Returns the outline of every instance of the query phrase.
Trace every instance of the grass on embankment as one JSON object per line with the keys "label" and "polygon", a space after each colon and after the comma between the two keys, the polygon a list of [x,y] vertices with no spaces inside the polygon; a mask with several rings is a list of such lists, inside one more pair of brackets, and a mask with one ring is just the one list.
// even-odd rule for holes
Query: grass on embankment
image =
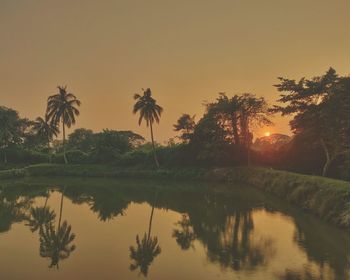
{"label": "grass on embankment", "polygon": [[15,178],[27,176],[69,176],[92,177],[136,178],[194,179],[229,182],[237,182],[255,187],[267,193],[272,194],[312,212],[322,219],[342,227],[350,229],[350,182],[337,180],[315,176],[305,175],[263,168],[247,167],[224,168],[208,169],[191,168],[173,169],[142,169],[138,168],[132,169],[122,169],[117,167],[100,165],[68,165],[46,164],[28,166],[24,168],[0,171],[0,179]]}
{"label": "grass on embankment", "polygon": [[100,177],[123,178],[168,178],[199,179],[205,171],[197,168],[175,169],[160,169],[134,168],[121,168],[113,166],[103,165],[83,165],[67,164],[69,165],[61,164],[38,164],[25,167],[24,168],[12,169],[0,171],[0,179],[19,178],[27,176],[64,176],[87,177]]}
{"label": "grass on embankment", "polygon": [[306,175],[264,168],[252,168],[241,167],[229,169],[213,169],[206,174],[210,179],[223,180],[227,182],[238,182],[245,183],[261,190],[279,197],[291,203],[299,206],[315,214],[320,218],[342,227],[350,229],[350,182],[315,176]]}

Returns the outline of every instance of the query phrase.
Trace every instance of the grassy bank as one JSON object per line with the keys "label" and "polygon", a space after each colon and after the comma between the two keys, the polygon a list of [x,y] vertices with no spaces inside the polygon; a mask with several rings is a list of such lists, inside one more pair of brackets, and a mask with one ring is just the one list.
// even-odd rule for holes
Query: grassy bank
{"label": "grassy bank", "polygon": [[124,168],[120,168],[108,165],[75,165],[71,164],[67,165],[61,164],[38,164],[20,168],[0,171],[0,179],[18,178],[28,176],[63,176],[86,177],[100,177],[123,178],[169,178],[174,179],[178,178],[187,179],[201,179],[207,170],[197,168],[159,169]]}
{"label": "grassy bank", "polygon": [[313,213],[322,219],[342,227],[350,229],[350,182],[320,177],[316,176],[304,175],[282,171],[275,170],[264,168],[244,168],[220,169],[213,169],[207,172],[205,176],[214,180],[222,180],[228,182],[239,182],[247,184],[263,191],[274,195]]}
{"label": "grassy bank", "polygon": [[237,182],[255,187],[265,192],[270,193],[282,199],[298,206],[313,213],[322,219],[342,227],[350,229],[350,182],[343,181],[314,176],[304,175],[264,168],[246,167],[207,169],[192,168],[180,169],[162,169],[158,170],[152,169],[122,169],[111,166],[97,165],[56,165],[43,164],[39,165],[34,165],[23,168],[0,171],[0,179],[16,178],[28,176],[69,176],[92,177],[135,178],[156,178],[185,179],[204,180],[229,182]]}

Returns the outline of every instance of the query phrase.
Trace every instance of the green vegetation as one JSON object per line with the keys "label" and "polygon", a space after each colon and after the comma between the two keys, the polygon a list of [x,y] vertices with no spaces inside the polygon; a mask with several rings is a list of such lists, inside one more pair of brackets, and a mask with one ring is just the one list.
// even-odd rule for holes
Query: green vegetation
{"label": "green vegetation", "polygon": [[[147,87],[142,94],[134,94],[135,103],[131,111],[139,116],[139,126],[143,120],[150,129],[151,141],[147,143],[142,136],[130,131],[122,131],[103,129],[100,133],[84,128],[77,129],[66,137],[65,128],[74,125],[79,112],[80,101],[64,87],[58,87],[58,93],[49,97],[45,117],[39,117],[34,121],[21,118],[17,112],[8,108],[0,107],[0,156],[6,164],[15,164],[26,165],[50,162],[54,163],[95,164],[111,165],[123,169],[133,168],[148,169],[155,163],[157,168],[198,168],[227,167],[247,165],[261,166],[307,174],[321,175],[350,181],[350,124],[348,116],[350,115],[350,76],[341,77],[331,68],[322,76],[296,81],[280,77],[280,84],[276,85],[281,94],[279,101],[285,105],[270,107],[264,98],[250,93],[229,96],[221,92],[216,100],[206,103],[204,115],[196,122],[195,116],[183,113],[174,125],[174,131],[179,133],[178,137],[169,139],[168,143],[162,145],[154,141],[154,124],[159,122],[163,109],[153,97],[151,89]],[[291,125],[294,137],[280,135],[279,139],[287,139],[274,142],[276,134],[264,137],[264,142],[257,138],[253,144],[253,133],[257,127],[272,125],[270,118],[272,113],[293,114]],[[62,123],[63,141],[53,139],[59,134],[59,123]],[[257,143],[267,143],[262,146]]]}
{"label": "green vegetation", "polygon": [[304,175],[282,171],[263,168],[251,168],[241,167],[243,168],[223,169],[215,169],[206,174],[207,177],[227,181],[242,182],[259,189],[265,192],[270,193],[312,212],[323,219],[339,226],[349,228],[350,226],[350,206],[349,202],[350,194],[350,184],[349,182],[314,176]]}

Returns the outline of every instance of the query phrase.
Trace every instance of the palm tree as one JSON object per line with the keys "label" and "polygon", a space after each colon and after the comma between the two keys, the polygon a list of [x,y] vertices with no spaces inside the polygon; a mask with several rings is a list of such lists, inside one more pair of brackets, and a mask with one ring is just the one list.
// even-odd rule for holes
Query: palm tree
{"label": "palm tree", "polygon": [[150,127],[151,135],[152,146],[153,150],[154,158],[157,168],[159,168],[159,164],[156,153],[154,140],[153,129],[153,125],[154,121],[159,123],[161,114],[163,112],[163,108],[156,104],[156,100],[152,98],[151,88],[147,88],[146,90],[143,90],[143,95],[135,94],[134,98],[136,101],[133,108],[133,112],[135,115],[138,111],[140,114],[138,123],[141,125],[143,119],[146,121],[146,125]]}
{"label": "palm tree", "polygon": [[47,142],[48,151],[49,155],[49,162],[51,162],[50,143],[53,139],[54,135],[56,138],[59,133],[59,129],[57,123],[51,122],[50,121],[48,115],[49,114],[45,114],[45,119],[41,117],[36,118],[36,120],[33,125],[33,129],[37,135],[43,139]]}
{"label": "palm tree", "polygon": [[140,267],[140,272],[145,276],[147,276],[149,267],[153,261],[155,257],[161,253],[161,249],[158,243],[158,237],[151,237],[151,231],[154,211],[154,207],[157,197],[156,193],[154,204],[153,202],[150,218],[149,224],[148,233],[149,234],[145,233],[141,241],[139,235],[136,236],[136,248],[130,245],[130,257],[134,262],[130,266],[130,270],[135,270]]}
{"label": "palm tree", "polygon": [[77,99],[75,95],[67,92],[66,87],[58,86],[58,93],[48,97],[47,112],[48,117],[52,123],[59,124],[57,123],[62,122],[63,132],[63,150],[65,163],[69,163],[68,162],[65,151],[65,126],[70,127],[75,124],[75,116],[79,116],[79,110],[77,109],[82,103]]}

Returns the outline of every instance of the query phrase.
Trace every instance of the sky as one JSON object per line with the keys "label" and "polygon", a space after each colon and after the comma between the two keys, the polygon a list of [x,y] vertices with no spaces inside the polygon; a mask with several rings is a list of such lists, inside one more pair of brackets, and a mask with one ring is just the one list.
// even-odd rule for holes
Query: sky
{"label": "sky", "polygon": [[[132,115],[133,93],[140,93],[142,88],[151,88],[154,97],[165,110],[160,123],[155,129],[155,137],[160,143],[174,136],[173,125],[182,113],[195,114],[197,121],[204,113],[203,103],[215,100],[219,92],[225,92],[229,95],[251,92],[264,97],[273,105],[279,94],[273,86],[278,82],[277,76],[296,79],[321,75],[331,66],[342,75],[350,74],[350,38],[349,34],[350,18],[350,0],[202,0],[79,0],[0,0],[0,104],[18,110],[21,116],[33,119],[44,114],[47,97],[57,92],[57,85],[64,85],[82,101],[81,112],[73,129],[83,127],[99,131],[105,128],[120,130],[132,130],[149,138],[149,130],[144,126],[138,127],[137,116]],[[256,129],[256,136],[262,136],[266,131],[290,134],[287,118],[274,117],[275,127]]]}

